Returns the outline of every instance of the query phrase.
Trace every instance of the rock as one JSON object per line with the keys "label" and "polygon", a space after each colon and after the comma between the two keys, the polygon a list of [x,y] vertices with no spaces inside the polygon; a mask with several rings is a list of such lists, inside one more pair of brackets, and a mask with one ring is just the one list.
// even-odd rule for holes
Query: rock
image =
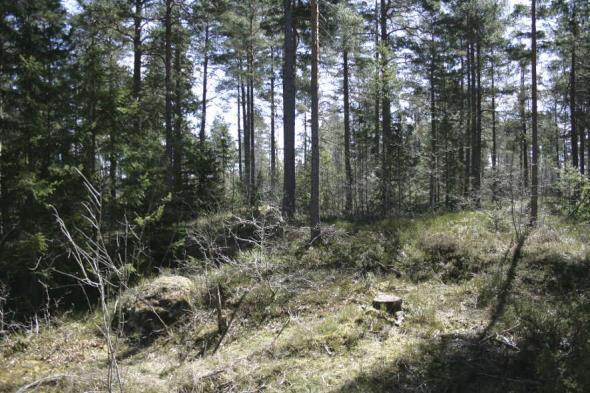
{"label": "rock", "polygon": [[401,311],[402,305],[402,299],[396,296],[384,294],[379,294],[372,300],[373,307],[379,310],[385,310],[390,314],[394,314],[399,311]]}
{"label": "rock", "polygon": [[160,333],[166,330],[167,326],[175,322],[188,312],[190,309],[191,298],[194,292],[194,286],[191,280],[185,277],[179,276],[162,276],[147,284],[139,288],[136,293],[129,298],[122,307],[123,314],[125,319],[124,327],[126,332],[131,333],[138,333],[144,336],[148,336]]}

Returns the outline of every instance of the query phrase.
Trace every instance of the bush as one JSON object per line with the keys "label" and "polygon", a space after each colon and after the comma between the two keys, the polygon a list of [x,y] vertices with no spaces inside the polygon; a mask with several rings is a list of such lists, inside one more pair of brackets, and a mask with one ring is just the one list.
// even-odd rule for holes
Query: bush
{"label": "bush", "polygon": [[562,212],[570,217],[586,221],[590,220],[590,179],[579,173],[578,169],[567,165],[560,173],[560,177],[557,185],[558,191],[561,196],[561,200],[559,207]]}
{"label": "bush", "polygon": [[365,230],[361,230],[353,235],[349,235],[345,233],[338,233],[324,239],[324,244],[309,248],[302,258],[303,261],[312,264],[321,260],[321,265],[331,267],[350,269],[358,271],[364,274],[370,272],[378,272],[382,273],[390,271],[397,271],[395,268],[395,257],[399,250],[398,243],[396,239],[392,237],[388,237],[381,233],[377,233]]}
{"label": "bush", "polygon": [[471,252],[471,248],[465,247],[454,237],[437,233],[420,238],[418,245],[423,252],[428,266],[436,273],[441,274],[441,278],[446,282],[449,281],[454,282],[472,278],[473,276],[481,270],[481,262],[478,256]]}
{"label": "bush", "polygon": [[590,376],[587,371],[590,367],[590,340],[588,340],[588,331],[590,327],[590,301],[587,296],[573,297],[571,302],[555,304],[544,301],[521,302],[517,308],[523,322],[523,342],[520,346],[524,349],[520,355],[523,359],[533,363],[537,375],[543,376],[545,382],[542,391],[549,392],[588,392],[590,388]]}

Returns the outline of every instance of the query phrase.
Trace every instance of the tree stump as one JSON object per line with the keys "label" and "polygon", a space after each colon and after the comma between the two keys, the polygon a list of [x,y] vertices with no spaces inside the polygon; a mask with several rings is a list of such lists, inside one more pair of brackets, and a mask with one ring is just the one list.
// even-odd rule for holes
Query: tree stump
{"label": "tree stump", "polygon": [[401,311],[402,305],[402,299],[396,296],[383,294],[380,294],[375,297],[372,302],[373,307],[379,310],[385,310],[390,314],[394,314],[398,311]]}

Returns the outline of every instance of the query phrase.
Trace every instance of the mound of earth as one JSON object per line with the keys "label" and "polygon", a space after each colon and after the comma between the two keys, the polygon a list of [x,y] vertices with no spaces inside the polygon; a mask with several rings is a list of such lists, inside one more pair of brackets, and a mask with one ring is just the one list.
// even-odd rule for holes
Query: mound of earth
{"label": "mound of earth", "polygon": [[138,333],[144,336],[156,334],[166,330],[167,326],[174,323],[190,310],[190,306],[191,298],[194,292],[194,286],[192,281],[186,277],[178,276],[162,276],[139,288],[124,304],[122,308],[123,314],[125,318],[125,329],[127,333]]}

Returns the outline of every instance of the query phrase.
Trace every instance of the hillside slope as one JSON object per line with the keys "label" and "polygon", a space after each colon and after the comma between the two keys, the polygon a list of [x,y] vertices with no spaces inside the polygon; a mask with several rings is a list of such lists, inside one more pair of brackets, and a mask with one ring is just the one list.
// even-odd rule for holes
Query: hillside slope
{"label": "hillside slope", "polygon": [[[122,335],[117,349],[125,392],[471,392],[589,391],[588,361],[590,317],[589,227],[548,218],[542,228],[530,233],[516,259],[513,229],[509,221],[491,211],[456,213],[362,224],[339,221],[326,228],[322,244],[307,247],[307,230],[285,226],[281,232],[237,253],[218,266],[189,257],[178,271],[162,273],[189,276],[197,289],[189,312],[164,333],[147,340],[131,334]],[[96,312],[82,316],[64,315],[36,332],[9,335],[1,343],[0,391],[10,392],[36,381],[30,390],[54,392],[105,391],[106,348],[98,327],[100,315]],[[392,316],[372,308],[371,301],[377,293],[390,293],[404,298],[403,315]],[[219,311],[228,328],[220,333]],[[222,309],[218,311],[214,295],[222,296]]]}

